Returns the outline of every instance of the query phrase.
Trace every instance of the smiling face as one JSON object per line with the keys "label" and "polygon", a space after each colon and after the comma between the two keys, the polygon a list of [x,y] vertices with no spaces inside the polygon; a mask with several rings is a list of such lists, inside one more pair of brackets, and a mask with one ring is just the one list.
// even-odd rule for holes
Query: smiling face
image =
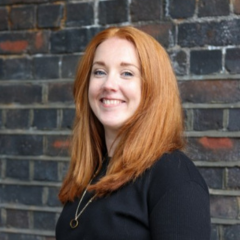
{"label": "smiling face", "polygon": [[135,48],[133,44],[127,40],[114,37],[106,40],[99,45],[96,50],[91,71],[88,96],[91,109],[99,120],[104,125],[105,133],[109,131],[115,132],[134,114],[140,103],[141,97],[141,73],[139,59]]}

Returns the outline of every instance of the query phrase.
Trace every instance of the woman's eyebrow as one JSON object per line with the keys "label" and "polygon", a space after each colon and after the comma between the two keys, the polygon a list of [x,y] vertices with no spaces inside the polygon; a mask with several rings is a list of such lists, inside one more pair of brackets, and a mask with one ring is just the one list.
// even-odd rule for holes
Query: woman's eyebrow
{"label": "woman's eyebrow", "polygon": [[97,64],[98,65],[102,66],[106,66],[106,64],[104,62],[100,61],[95,61],[97,62],[93,62],[93,65]]}
{"label": "woman's eyebrow", "polygon": [[140,70],[139,67],[138,67],[134,64],[125,62],[121,62],[120,66],[132,66],[138,69],[139,70]]}

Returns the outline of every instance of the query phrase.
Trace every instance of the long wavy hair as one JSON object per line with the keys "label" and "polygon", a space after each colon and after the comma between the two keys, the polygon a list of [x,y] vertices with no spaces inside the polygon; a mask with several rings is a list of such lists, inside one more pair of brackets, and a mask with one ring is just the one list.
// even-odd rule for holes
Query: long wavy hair
{"label": "long wavy hair", "polygon": [[[84,55],[81,59],[77,69],[76,78],[74,83],[73,92],[76,108],[76,113],[70,152],[71,152],[71,160],[68,172],[60,190],[59,198],[62,203],[69,201],[73,201],[75,197],[79,196],[83,191],[87,187],[89,191],[93,191],[100,197],[110,193],[121,187],[125,184],[141,175],[144,171],[153,165],[164,153],[183,148],[185,143],[183,136],[183,120],[181,103],[176,78],[171,65],[168,55],[162,46],[151,36],[133,27],[127,26],[125,27],[111,27],[97,34],[91,41],[87,47]],[[118,142],[114,153],[108,166],[106,174],[96,183],[88,186],[90,180],[96,170],[101,168],[104,155],[106,150],[104,130],[102,125],[91,110],[88,100],[88,92],[90,75],[95,52],[98,46],[104,41],[112,37],[116,37],[127,40],[134,44],[138,55],[141,68],[141,101],[138,108],[132,117],[128,119],[118,132]]]}

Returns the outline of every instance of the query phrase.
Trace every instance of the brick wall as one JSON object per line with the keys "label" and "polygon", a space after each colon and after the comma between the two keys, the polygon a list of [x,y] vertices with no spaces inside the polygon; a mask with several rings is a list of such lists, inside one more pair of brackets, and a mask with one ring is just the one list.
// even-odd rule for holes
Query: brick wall
{"label": "brick wall", "polygon": [[61,206],[57,199],[57,192],[69,163],[68,150],[68,139],[74,114],[74,107],[71,90],[76,64],[86,45],[93,35],[108,26],[131,24],[149,33],[162,43],[169,53],[178,79],[185,113],[186,133],[188,140],[188,154],[195,162],[208,184],[211,194],[212,240],[238,240],[240,233],[240,30],[240,0],[109,0],[105,1],[61,0],[0,0],[0,240],[53,240],[55,224],[61,210]]}

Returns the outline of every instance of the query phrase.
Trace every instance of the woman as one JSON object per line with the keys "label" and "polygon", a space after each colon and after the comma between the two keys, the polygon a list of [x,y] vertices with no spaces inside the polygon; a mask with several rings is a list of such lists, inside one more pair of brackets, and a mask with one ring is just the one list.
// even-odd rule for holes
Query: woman
{"label": "woman", "polygon": [[196,168],[186,155],[180,151],[184,147],[182,111],[176,79],[167,54],[157,41],[150,36],[132,27],[123,27],[119,28],[110,28],[101,32],[95,36],[87,47],[79,65],[74,86],[74,95],[76,106],[76,116],[72,139],[70,168],[60,191],[59,197],[64,206],[56,227],[56,240],[94,239],[105,240],[111,239],[164,240],[208,240],[210,233],[209,200],[208,189],[204,181]]}

